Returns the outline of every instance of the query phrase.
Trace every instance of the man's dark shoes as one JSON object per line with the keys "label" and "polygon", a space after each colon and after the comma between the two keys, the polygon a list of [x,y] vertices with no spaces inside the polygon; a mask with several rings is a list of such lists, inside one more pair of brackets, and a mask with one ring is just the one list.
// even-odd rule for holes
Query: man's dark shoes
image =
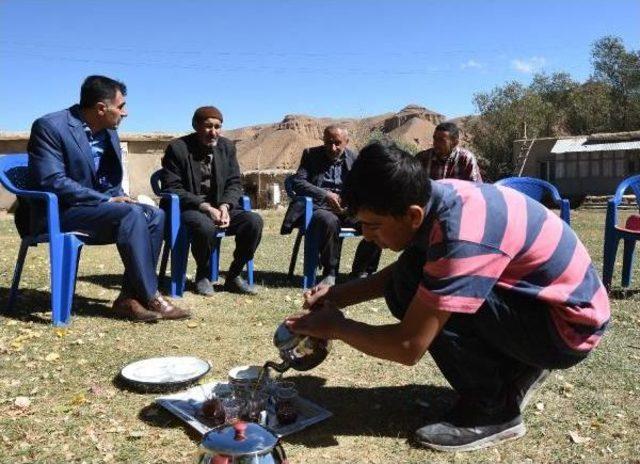
{"label": "man's dark shoes", "polygon": [[226,280],[223,287],[224,290],[233,293],[247,295],[256,295],[257,291],[251,286],[240,276],[236,276],[235,278],[229,279]]}
{"label": "man's dark shoes", "polygon": [[160,319],[160,315],[154,312],[147,310],[139,301],[134,298],[121,294],[115,300],[112,308],[114,313],[120,317],[132,320],[138,322],[155,322]]}
{"label": "man's dark shoes", "polygon": [[206,278],[197,279],[195,284],[196,288],[196,292],[200,295],[207,296],[213,296],[215,292],[214,293],[214,288],[210,280]]}
{"label": "man's dark shoes", "polygon": [[191,317],[190,312],[177,306],[158,293],[147,303],[147,309],[159,315],[160,318],[169,320],[186,319]]}
{"label": "man's dark shoes", "polygon": [[531,366],[528,366],[514,378],[513,385],[515,400],[519,407],[521,412],[523,412],[534,394],[548,377],[551,371],[547,369],[542,369]]}
{"label": "man's dark shoes", "polygon": [[416,431],[415,438],[421,444],[432,449],[451,452],[470,451],[496,445],[503,442],[521,437],[526,433],[526,428],[519,413],[513,411],[515,407],[509,409],[502,407],[492,410],[482,410],[472,408],[460,401],[453,411],[445,417],[442,421],[424,426]]}

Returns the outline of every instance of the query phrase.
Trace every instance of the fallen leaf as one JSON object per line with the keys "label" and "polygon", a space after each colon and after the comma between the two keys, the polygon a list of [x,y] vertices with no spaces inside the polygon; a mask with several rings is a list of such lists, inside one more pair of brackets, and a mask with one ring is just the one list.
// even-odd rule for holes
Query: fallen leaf
{"label": "fallen leaf", "polygon": [[591,438],[589,437],[584,437],[579,435],[578,432],[572,431],[571,430],[568,434],[572,442],[576,444],[582,444],[587,442],[591,440]]}
{"label": "fallen leaf", "polygon": [[83,345],[84,343],[82,339],[78,339],[73,341],[70,343],[73,345]]}
{"label": "fallen leaf", "polygon": [[287,295],[286,295],[284,299],[285,299],[286,302],[291,302],[292,300],[291,296]]}
{"label": "fallen leaf", "polygon": [[79,392],[73,396],[70,402],[71,405],[79,406],[87,403],[88,401],[84,392]]}
{"label": "fallen leaf", "polygon": [[54,352],[50,353],[45,357],[45,360],[50,362],[58,360],[60,357],[60,355],[58,353]]}
{"label": "fallen leaf", "polygon": [[14,400],[14,405],[19,408],[24,409],[28,408],[31,404],[31,400],[28,397],[20,396]]}
{"label": "fallen leaf", "polygon": [[133,438],[138,439],[143,437],[146,436],[146,432],[142,431],[131,431],[128,436],[131,438]]}
{"label": "fallen leaf", "polygon": [[59,338],[61,338],[65,337],[68,333],[68,329],[61,328],[58,328],[54,329],[54,331],[55,335]]}
{"label": "fallen leaf", "polygon": [[8,326],[15,326],[19,323],[18,322],[14,320],[9,320],[11,321],[7,321],[6,324]]}
{"label": "fallen leaf", "polygon": [[539,402],[535,404],[536,409],[539,411],[543,411],[544,409],[544,403],[540,402]]}
{"label": "fallen leaf", "polygon": [[198,323],[196,322],[189,322],[188,324],[187,322],[187,327],[190,328],[194,328],[198,327]]}

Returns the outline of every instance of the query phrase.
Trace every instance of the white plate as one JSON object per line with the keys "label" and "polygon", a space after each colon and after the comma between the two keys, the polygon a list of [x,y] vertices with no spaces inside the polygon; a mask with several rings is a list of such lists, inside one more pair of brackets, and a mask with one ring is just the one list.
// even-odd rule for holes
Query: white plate
{"label": "white plate", "polygon": [[247,365],[243,366],[237,366],[231,369],[228,374],[230,381],[235,382],[256,382],[260,376],[262,371],[262,367],[258,366],[252,366]]}
{"label": "white plate", "polygon": [[172,385],[192,382],[206,375],[211,367],[208,362],[198,358],[189,356],[170,356],[168,357],[157,357],[140,360],[127,365],[121,371],[122,378],[131,383],[141,386],[172,386]]}

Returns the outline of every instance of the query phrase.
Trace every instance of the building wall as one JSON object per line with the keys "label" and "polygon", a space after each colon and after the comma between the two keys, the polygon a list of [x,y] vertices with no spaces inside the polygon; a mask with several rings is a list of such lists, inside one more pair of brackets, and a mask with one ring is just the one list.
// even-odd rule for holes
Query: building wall
{"label": "building wall", "polygon": [[[161,160],[168,142],[181,134],[164,134],[130,135],[121,135],[123,155],[128,175],[129,195],[135,198],[140,194],[144,194],[154,198],[149,181],[151,174],[161,167]],[[243,183],[252,200],[253,207],[263,207],[271,205],[270,198],[268,190],[273,183],[278,183],[281,189],[283,202],[287,202],[283,184],[284,177],[292,171],[270,172],[258,175],[254,172],[243,176]],[[13,153],[25,153],[28,140],[28,133],[7,135],[0,135],[0,156]],[[16,198],[0,186],[0,210],[10,210]],[[258,186],[262,189],[258,193]]]}
{"label": "building wall", "polygon": [[[640,150],[596,152],[586,152],[555,154],[550,152],[558,138],[543,138],[536,141],[532,147],[526,162],[522,175],[530,177],[545,178],[541,170],[541,163],[547,163],[550,177],[545,179],[556,185],[561,194],[568,197],[582,197],[588,195],[613,195],[619,183],[626,177],[640,173]],[[517,159],[524,141],[516,140],[513,145],[513,155],[518,167]]]}

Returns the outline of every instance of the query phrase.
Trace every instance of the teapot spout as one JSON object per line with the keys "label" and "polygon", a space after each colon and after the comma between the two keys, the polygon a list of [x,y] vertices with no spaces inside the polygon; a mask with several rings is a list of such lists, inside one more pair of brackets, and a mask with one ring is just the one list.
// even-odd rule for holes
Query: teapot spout
{"label": "teapot spout", "polygon": [[267,361],[264,366],[265,368],[269,368],[274,370],[281,374],[288,370],[290,366],[289,362],[285,361],[279,364],[276,363],[271,361]]}

